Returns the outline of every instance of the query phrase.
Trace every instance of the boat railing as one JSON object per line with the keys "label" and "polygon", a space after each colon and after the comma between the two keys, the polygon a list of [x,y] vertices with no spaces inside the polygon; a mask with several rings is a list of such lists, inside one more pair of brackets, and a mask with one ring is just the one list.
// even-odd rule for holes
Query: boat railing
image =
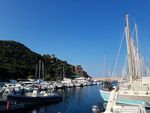
{"label": "boat railing", "polygon": [[119,90],[119,93],[125,95],[137,95],[146,96],[150,96],[150,92],[146,91],[141,91],[143,92],[139,91],[127,90]]}

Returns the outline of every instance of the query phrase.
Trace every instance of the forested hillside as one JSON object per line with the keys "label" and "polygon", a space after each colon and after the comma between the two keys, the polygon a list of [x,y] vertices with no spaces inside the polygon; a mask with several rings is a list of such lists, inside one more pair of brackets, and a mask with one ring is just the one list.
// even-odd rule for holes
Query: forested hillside
{"label": "forested hillside", "polygon": [[63,76],[67,77],[84,76],[88,77],[88,74],[84,71],[80,65],[76,66],[74,66],[70,64],[67,63],[67,61],[63,61],[55,57],[55,55],[50,55],[46,54],[42,56],[42,55],[39,54],[34,52],[28,48],[24,45],[18,42],[14,41],[2,41],[4,40],[0,41],[0,79],[23,79],[30,77],[31,78],[38,78],[39,74],[39,66],[40,68],[40,75],[42,78],[44,73],[44,78],[47,80],[54,79],[52,80],[58,79],[62,79]]}

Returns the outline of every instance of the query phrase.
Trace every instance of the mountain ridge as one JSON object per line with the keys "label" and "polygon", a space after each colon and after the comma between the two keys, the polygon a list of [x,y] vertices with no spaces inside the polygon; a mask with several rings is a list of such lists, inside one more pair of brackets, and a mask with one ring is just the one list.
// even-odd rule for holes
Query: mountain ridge
{"label": "mountain ridge", "polygon": [[[83,76],[88,77],[89,75],[83,70],[81,65],[75,66],[67,63],[67,61],[64,61],[60,59],[56,58],[54,54],[51,55],[47,54],[41,55],[38,53],[33,51],[27,47],[23,44],[19,42],[12,40],[0,40],[0,79],[16,79],[20,78],[25,79],[29,77],[32,78],[37,78],[39,71],[38,72],[37,70],[39,66],[39,61],[41,60],[44,64],[44,76],[46,80],[57,79],[62,79],[63,77],[63,73],[65,73],[65,77],[70,77],[68,78],[75,77],[76,75],[80,76]],[[42,70],[40,70],[41,74],[42,72]]]}

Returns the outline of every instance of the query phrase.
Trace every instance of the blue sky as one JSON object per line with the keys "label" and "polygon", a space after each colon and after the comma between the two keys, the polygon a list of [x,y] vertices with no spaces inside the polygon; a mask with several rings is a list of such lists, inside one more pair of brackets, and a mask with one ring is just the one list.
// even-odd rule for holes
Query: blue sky
{"label": "blue sky", "polygon": [[[118,50],[125,24],[125,14],[129,14],[131,23],[137,22],[139,27],[139,32],[140,42],[144,52],[143,53],[148,56],[150,55],[149,46],[150,38],[150,31],[149,33],[150,25],[150,12],[150,0],[141,1],[143,0],[0,0],[0,40],[15,40],[20,42],[24,44],[32,50],[41,54],[54,54],[60,59],[68,61],[68,63],[76,65],[80,63],[88,73],[93,76],[102,76],[104,68],[104,54],[106,57],[106,66],[107,70],[111,70],[113,66],[116,55]],[[123,63],[124,56],[122,54],[119,62],[121,62],[117,69],[120,70],[121,66]],[[145,58],[149,61],[149,57]]]}

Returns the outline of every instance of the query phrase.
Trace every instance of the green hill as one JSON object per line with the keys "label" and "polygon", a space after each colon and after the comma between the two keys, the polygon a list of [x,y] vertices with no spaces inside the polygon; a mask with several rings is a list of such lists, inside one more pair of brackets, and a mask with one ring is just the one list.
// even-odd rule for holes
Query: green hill
{"label": "green hill", "polygon": [[[38,72],[39,63],[40,59],[43,63],[44,65],[44,71],[45,79],[49,80],[50,79],[60,79],[63,77],[63,73],[64,73],[66,77],[72,77],[76,75],[75,66],[72,65],[67,63],[67,61],[63,61],[55,57],[55,55],[43,55],[43,56],[39,54],[34,52],[28,48],[24,45],[18,42],[14,41],[2,41],[4,40],[0,41],[0,79],[16,79],[20,78],[24,79],[30,76],[30,77],[34,78],[38,76],[39,70]],[[81,72],[83,72],[80,76],[88,76],[86,72],[82,70]],[[42,78],[42,72],[40,69],[41,76]],[[42,65],[41,68],[42,70]]]}

